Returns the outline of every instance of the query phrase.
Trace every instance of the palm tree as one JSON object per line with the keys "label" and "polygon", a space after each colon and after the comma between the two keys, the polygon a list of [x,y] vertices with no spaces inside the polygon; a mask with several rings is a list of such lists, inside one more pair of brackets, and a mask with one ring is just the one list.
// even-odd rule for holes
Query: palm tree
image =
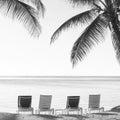
{"label": "palm tree", "polygon": [[45,9],[43,3],[42,4],[41,0],[0,0],[0,9],[2,13],[6,15],[12,17],[14,19],[16,19],[23,23],[25,27],[31,35],[31,36],[38,37],[39,37],[41,31],[41,27],[39,22],[39,18],[41,14],[43,17]]}
{"label": "palm tree", "polygon": [[89,23],[88,24],[86,28],[77,39],[73,46],[71,54],[71,61],[74,67],[74,64],[75,66],[77,62],[82,60],[94,45],[103,39],[105,35],[105,31],[108,30],[110,30],[112,38],[112,42],[115,49],[117,59],[120,63],[120,23],[119,19],[120,7],[120,0],[69,0],[71,3],[79,5],[83,4],[87,4],[90,5],[90,9],[89,9],[86,11],[76,15],[69,19],[60,26],[54,33],[51,38],[51,43],[55,41],[58,37],[61,32],[67,28],[71,27],[74,25]]}

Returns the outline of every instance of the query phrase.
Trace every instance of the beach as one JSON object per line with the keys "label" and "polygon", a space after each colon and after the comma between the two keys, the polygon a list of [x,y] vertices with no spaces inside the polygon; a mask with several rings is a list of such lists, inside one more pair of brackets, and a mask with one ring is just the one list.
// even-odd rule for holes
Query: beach
{"label": "beach", "polygon": [[[109,120],[115,120],[120,119],[120,111],[115,112],[115,114],[111,114],[111,115],[104,113],[100,115],[100,114],[89,115],[85,113],[85,109],[88,109],[88,103],[89,95],[92,94],[99,94],[101,95],[100,102],[100,107],[104,107],[105,111],[109,110],[114,107],[119,105],[120,97],[119,90],[120,92],[120,84],[119,80],[107,80],[109,81],[101,80],[88,80],[72,79],[68,79],[63,79],[35,79],[6,79],[0,80],[0,96],[1,94],[0,101],[0,120]],[[35,110],[38,109],[39,102],[40,98],[40,95],[52,95],[52,99],[51,108],[58,109],[65,109],[66,106],[67,96],[72,95],[76,95],[80,96],[80,101],[79,106],[83,108],[83,115],[66,115],[56,114],[52,116],[53,115],[40,115],[35,113]],[[17,114],[18,106],[18,96],[20,95],[31,95],[32,97],[32,103],[31,105],[34,109],[34,114]]]}
{"label": "beach", "polygon": [[0,120],[109,120],[107,119],[112,120],[116,120],[120,119],[120,113],[116,113],[115,115],[104,115],[106,116],[102,115],[104,116],[98,115],[100,116],[93,116],[95,117],[91,116],[87,116],[83,115],[84,116],[80,115],[61,115],[57,116],[47,115],[37,115],[23,114],[18,114],[4,113],[0,113]]}

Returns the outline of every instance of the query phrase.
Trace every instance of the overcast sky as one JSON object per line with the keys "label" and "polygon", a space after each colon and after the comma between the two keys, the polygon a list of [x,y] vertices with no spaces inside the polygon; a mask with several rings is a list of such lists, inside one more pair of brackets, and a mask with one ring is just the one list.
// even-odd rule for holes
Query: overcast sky
{"label": "overcast sky", "polygon": [[109,33],[106,33],[106,40],[98,45],[96,45],[82,62],[78,62],[80,63],[73,69],[70,61],[70,57],[72,46],[76,39],[78,38],[83,27],[80,26],[72,28],[67,31],[63,32],[61,35],[54,44],[50,45],[50,38],[52,34],[57,28],[59,26],[66,20],[76,14],[84,8],[77,9],[79,8],[74,8],[66,1],[68,0],[43,0],[43,2],[46,7],[46,11],[44,19],[41,19],[42,30],[42,34],[40,35],[39,39],[34,39],[30,37],[30,36],[21,24],[18,24],[18,22],[13,21],[9,18],[7,18],[0,14],[0,75],[37,75],[41,76],[46,75],[44,76],[57,75],[71,75],[84,76],[90,75],[88,76],[112,75],[112,76],[120,74],[120,66],[117,61],[115,57],[115,53],[112,44]]}

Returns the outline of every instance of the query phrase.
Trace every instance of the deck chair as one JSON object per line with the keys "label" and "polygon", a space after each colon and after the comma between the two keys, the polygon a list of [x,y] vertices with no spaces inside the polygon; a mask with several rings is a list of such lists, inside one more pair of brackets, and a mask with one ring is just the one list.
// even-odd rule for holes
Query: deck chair
{"label": "deck chair", "polygon": [[33,108],[31,106],[32,96],[18,96],[18,114],[21,112],[31,112],[33,115]]}
{"label": "deck chair", "polygon": [[51,105],[52,95],[40,95],[40,98],[38,110],[36,112],[39,114],[43,113],[54,114],[54,109],[51,109]]}
{"label": "deck chair", "polygon": [[104,108],[102,106],[100,109],[100,95],[99,94],[97,95],[89,95],[89,102],[88,111],[89,113],[94,112],[103,112],[104,110]]}
{"label": "deck chair", "polygon": [[79,107],[80,96],[67,96],[67,100],[66,109],[65,108],[67,115],[71,112],[77,112],[77,114],[82,114],[83,111],[81,107]]}

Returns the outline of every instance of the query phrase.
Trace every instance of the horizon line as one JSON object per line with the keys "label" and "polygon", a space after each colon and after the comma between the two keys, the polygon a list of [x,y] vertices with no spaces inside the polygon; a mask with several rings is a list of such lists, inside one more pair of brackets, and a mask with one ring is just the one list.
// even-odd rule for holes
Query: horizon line
{"label": "horizon line", "polygon": [[5,75],[7,76],[0,76],[0,80],[4,79],[5,80],[11,80],[9,79],[16,80],[20,80],[18,79],[23,80],[21,79],[25,80],[29,80],[33,79],[38,80],[74,80],[89,81],[87,80],[92,81],[100,80],[103,81],[114,81],[112,80],[116,81],[120,81],[120,76],[64,76],[66,75],[62,76],[33,76],[35,75],[31,76],[33,75],[27,76],[29,75],[24,75],[20,76],[19,74],[19,76],[15,75],[16,76],[11,76]]}

